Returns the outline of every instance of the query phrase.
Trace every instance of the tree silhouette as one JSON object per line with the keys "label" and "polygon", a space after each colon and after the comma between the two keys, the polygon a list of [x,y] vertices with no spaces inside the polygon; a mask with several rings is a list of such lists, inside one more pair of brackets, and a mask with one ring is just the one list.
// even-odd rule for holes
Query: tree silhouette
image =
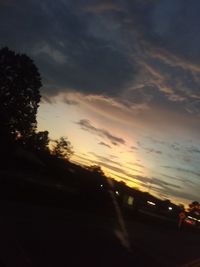
{"label": "tree silhouette", "polygon": [[0,134],[0,138],[3,142],[8,141],[14,141],[19,137],[24,138],[30,135],[35,131],[36,127],[36,116],[38,105],[40,100],[40,96],[39,89],[42,85],[41,82],[41,78],[37,68],[34,63],[29,57],[24,54],[17,54],[6,47],[1,49],[0,50]]}
{"label": "tree silhouette", "polygon": [[48,146],[49,142],[49,135],[48,131],[42,131],[38,132],[33,132],[29,137],[28,135],[28,139],[22,139],[22,141],[24,144],[24,146],[30,150],[32,150],[38,152],[48,152],[49,150]]}
{"label": "tree silhouette", "polygon": [[68,159],[72,156],[73,152],[73,149],[71,144],[70,141],[66,140],[68,139],[64,137],[60,137],[59,139],[54,141],[55,145],[54,145],[52,150],[52,154],[59,158],[66,159],[64,158]]}
{"label": "tree silhouette", "polygon": [[193,201],[193,202],[189,204],[189,212],[197,215],[200,215],[200,205],[198,201]]}
{"label": "tree silhouette", "polygon": [[92,172],[96,174],[101,175],[103,176],[104,174],[100,166],[98,165],[92,165],[87,168]]}

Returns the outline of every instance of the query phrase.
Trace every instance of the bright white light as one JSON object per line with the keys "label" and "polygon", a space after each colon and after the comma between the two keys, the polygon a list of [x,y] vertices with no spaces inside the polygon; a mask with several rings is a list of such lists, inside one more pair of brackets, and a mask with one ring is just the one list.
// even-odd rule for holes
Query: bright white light
{"label": "bright white light", "polygon": [[149,201],[146,202],[149,204],[155,206],[156,204],[156,203]]}
{"label": "bright white light", "polygon": [[103,187],[103,184],[99,185],[102,187]]}
{"label": "bright white light", "polygon": [[172,207],[168,207],[169,211],[170,210],[174,209]]}
{"label": "bright white light", "polygon": [[119,192],[117,191],[115,191],[116,195],[119,195]]}

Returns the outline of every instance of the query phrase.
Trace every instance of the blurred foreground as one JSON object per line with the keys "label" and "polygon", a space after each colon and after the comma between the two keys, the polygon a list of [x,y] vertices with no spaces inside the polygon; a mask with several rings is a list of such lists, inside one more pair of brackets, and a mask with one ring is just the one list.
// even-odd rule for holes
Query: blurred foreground
{"label": "blurred foreground", "polygon": [[8,177],[5,180],[1,179],[0,230],[1,235],[0,244],[0,258],[3,266],[110,266],[180,266],[185,263],[198,258],[200,241],[199,238],[199,230],[185,225],[179,232],[176,222],[162,219],[161,217],[154,216],[141,211],[133,212],[127,209],[121,209],[120,202],[118,206],[128,234],[128,238],[130,245],[129,249],[124,245],[120,237],[120,222],[109,194],[105,193],[104,197],[108,202],[99,201],[91,196],[87,192],[87,197],[73,192],[62,192],[62,188],[56,187],[49,188],[33,181],[21,180],[19,179],[10,183]]}

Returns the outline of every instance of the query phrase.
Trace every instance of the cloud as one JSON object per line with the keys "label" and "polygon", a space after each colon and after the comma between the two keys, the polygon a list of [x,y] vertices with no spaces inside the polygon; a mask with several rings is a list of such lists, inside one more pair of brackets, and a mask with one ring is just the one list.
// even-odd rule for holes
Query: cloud
{"label": "cloud", "polygon": [[138,146],[143,149],[148,153],[153,153],[160,154],[161,156],[162,152],[162,151],[152,148],[149,148],[145,146],[145,145],[140,142],[137,142]]}
{"label": "cloud", "polygon": [[[46,93],[54,95],[68,88],[84,92],[111,95],[116,95],[125,87],[129,84],[134,77],[135,67],[130,59],[128,54],[118,49],[116,42],[111,42],[103,37],[99,38],[89,30],[94,23],[95,17],[85,13],[80,7],[81,2],[67,1],[58,0],[57,2],[50,0],[47,3],[36,0],[31,0],[27,2],[23,1],[13,8],[8,7],[0,11],[0,21],[2,26],[0,31],[2,44],[15,49],[20,52],[24,52],[33,58],[38,66],[43,78],[43,82],[45,86],[43,89]],[[56,85],[51,88],[46,88],[46,84]],[[112,5],[104,4],[111,9]],[[11,26],[15,24],[15,29]]]}
{"label": "cloud", "polygon": [[143,168],[145,167],[141,164],[134,162],[127,162],[127,164],[139,167]]}
{"label": "cloud", "polygon": [[80,103],[77,101],[73,100],[66,97],[63,99],[63,102],[67,104],[68,105],[77,105]]}
{"label": "cloud", "polygon": [[[55,95],[63,91],[73,90],[89,94],[119,97],[119,102],[126,100],[133,106],[137,104],[153,106],[158,104],[175,109],[183,109],[194,114],[200,114],[199,102],[200,94],[198,89],[199,81],[200,63],[199,50],[200,40],[198,32],[199,17],[196,12],[200,4],[196,2],[192,5],[179,0],[159,1],[97,1],[93,2],[86,0],[83,5],[82,1],[57,1],[49,0],[48,4],[37,0],[21,1],[17,6],[7,5],[5,1],[0,2],[3,8],[0,12],[0,22],[2,26],[0,32],[2,45],[7,45],[20,52],[24,52],[33,57],[42,74],[44,86],[42,94]],[[177,32],[179,32],[179,38],[177,38]],[[10,0],[9,4],[15,2]],[[15,28],[11,27],[14,23]]]}
{"label": "cloud", "polygon": [[[117,167],[110,164],[110,161],[112,164],[112,161],[107,160],[104,158],[102,159],[101,157],[97,156],[96,157],[103,161],[95,161],[95,164],[102,165],[100,166],[106,167],[106,168],[118,173],[120,175],[126,176],[125,179],[128,179],[133,182],[139,181],[143,183],[149,184],[153,184],[161,187],[167,189],[171,187],[172,188],[182,189],[181,188],[181,186],[167,182],[163,180],[156,178],[149,177],[140,175],[134,175],[129,173],[127,170],[131,168],[121,167]],[[140,173],[140,171],[139,170],[131,169],[133,171]]]}
{"label": "cloud", "polygon": [[180,151],[180,145],[177,143],[173,143],[172,145],[171,143],[171,148],[176,151]]}
{"label": "cloud", "polygon": [[150,137],[147,137],[148,140],[152,141],[152,143],[164,146],[168,148],[169,149],[171,149],[175,151],[179,151],[181,150],[181,146],[180,143],[176,142],[172,143],[168,141],[161,140]]}
{"label": "cloud", "polygon": [[135,172],[142,174],[143,172],[143,171],[133,168],[126,166],[125,165],[125,169],[128,171]]}
{"label": "cloud", "polygon": [[111,148],[111,146],[103,142],[101,142],[97,143],[108,148]]}
{"label": "cloud", "polygon": [[94,127],[90,122],[89,120],[83,119],[76,123],[79,125],[80,125],[81,129],[88,131],[91,133],[96,134],[94,135],[100,136],[109,140],[112,144],[117,145],[124,145],[126,143],[124,139],[113,135],[111,133],[104,129]]}
{"label": "cloud", "polygon": [[200,148],[196,147],[192,147],[187,150],[191,153],[193,153],[200,154]]}
{"label": "cloud", "polygon": [[16,6],[16,4],[15,0],[0,0],[0,7],[11,7]]}
{"label": "cloud", "polygon": [[89,152],[89,153],[102,162],[107,162],[107,163],[116,165],[120,166],[122,165],[118,162],[110,159],[110,158],[99,155],[94,152]]}
{"label": "cloud", "polygon": [[193,100],[195,101],[192,101],[188,103],[187,102],[186,109],[190,114],[197,114],[199,117],[200,111],[200,100]]}
{"label": "cloud", "polygon": [[118,5],[116,5],[118,4],[111,1],[104,1],[102,0],[101,2],[97,3],[89,4],[82,7],[82,11],[83,10],[87,12],[97,14],[108,11],[115,11],[113,12],[117,11],[117,12],[122,10],[122,8]]}
{"label": "cloud", "polygon": [[195,185],[196,187],[196,183],[193,181],[189,179],[179,177],[173,176],[172,176],[165,174],[161,173],[160,175],[162,175],[162,176],[172,180],[174,181],[178,181],[184,183],[186,183],[190,185]]}
{"label": "cloud", "polygon": [[117,167],[112,165],[108,162],[104,161],[95,161],[95,163],[104,167],[105,167],[110,170],[117,172],[117,173],[127,175],[126,171],[123,170],[123,168]]}
{"label": "cloud", "polygon": [[135,146],[131,146],[132,151],[133,150],[137,150],[138,148]]}
{"label": "cloud", "polygon": [[48,55],[51,58],[57,63],[59,64],[63,64],[66,63],[67,58],[66,57],[62,52],[57,49],[56,49],[52,47],[48,44],[44,44],[40,47],[38,47],[32,51],[32,54],[36,56],[42,56],[40,55],[44,54]]}
{"label": "cloud", "polygon": [[55,102],[54,99],[51,98],[45,95],[43,95],[41,101],[43,103],[53,104]]}
{"label": "cloud", "polygon": [[188,169],[180,168],[182,167],[168,166],[160,166],[167,169],[171,169],[176,171],[188,174],[192,175],[190,174],[200,177],[200,170],[199,172]]}
{"label": "cloud", "polygon": [[[158,193],[160,196],[161,194],[165,195],[178,198],[190,200],[190,201],[199,199],[199,197],[196,193],[192,192],[192,193],[184,191],[181,186],[173,183],[167,182],[164,180],[158,178],[139,175],[134,175],[130,174],[122,168],[110,165],[109,162],[95,161],[95,163],[113,171],[118,173],[118,177],[122,180],[130,182],[138,183],[138,181],[141,186],[148,188],[151,183],[151,190]],[[189,180],[184,178],[178,178],[170,176],[170,179],[174,180],[181,181],[184,183],[188,183],[192,185],[196,185]],[[166,175],[164,174],[160,174],[164,176]]]}
{"label": "cloud", "polygon": [[162,151],[151,148],[145,148],[145,150],[149,153],[163,154],[162,153]]}
{"label": "cloud", "polygon": [[153,190],[158,192],[159,193],[163,193],[168,195],[166,196],[171,196],[183,199],[192,201],[200,199],[199,198],[199,196],[194,193],[184,192],[186,191],[175,190],[172,188],[168,188],[167,190],[164,188],[155,188],[154,186]]}
{"label": "cloud", "polygon": [[148,139],[155,144],[164,145],[168,144],[167,143],[166,141],[154,138],[150,136],[147,136]]}
{"label": "cloud", "polygon": [[[183,191],[181,185],[175,184],[170,182],[166,182],[165,180],[154,177],[150,177],[141,175],[134,175],[129,173],[126,168],[124,169],[123,167],[113,166],[112,163],[110,165],[109,159],[100,156],[95,154],[96,153],[91,153],[96,156],[100,161],[91,161],[96,164],[97,164],[117,173],[116,176],[122,180],[135,183],[147,188],[151,185],[151,187],[152,191],[169,196],[185,199],[192,200],[197,199],[198,201],[198,197],[195,193],[191,193]],[[171,179],[180,181],[187,182],[187,181],[174,177],[170,177]],[[188,182],[190,182],[189,179]]]}
{"label": "cloud", "polygon": [[160,179],[154,178],[152,180],[152,184],[158,185],[164,188],[168,187],[180,189],[183,188],[181,186],[167,182],[164,181]]}

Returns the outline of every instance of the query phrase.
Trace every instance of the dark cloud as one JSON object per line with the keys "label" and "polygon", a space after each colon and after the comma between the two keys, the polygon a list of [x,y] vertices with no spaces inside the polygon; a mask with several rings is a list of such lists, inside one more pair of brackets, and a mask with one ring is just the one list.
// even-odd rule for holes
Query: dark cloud
{"label": "dark cloud", "polygon": [[131,146],[132,151],[133,150],[137,150],[138,148],[135,146]]}
{"label": "dark cloud", "polygon": [[[127,175],[126,170],[125,172],[122,168],[114,166],[110,164],[108,163],[110,162],[102,161],[94,161],[95,164],[105,167],[120,174],[122,174]],[[132,181],[131,179],[130,181]]]}
{"label": "dark cloud", "polygon": [[138,176],[133,176],[133,178],[143,182],[145,183],[149,183],[149,185],[151,184],[156,185],[162,188],[167,189],[171,187],[172,188],[176,188],[180,189],[182,188],[178,185],[172,183],[166,182],[163,180],[156,178],[149,177],[137,175]]}
{"label": "dark cloud", "polygon": [[169,187],[174,188],[181,189],[181,186],[177,185],[178,184],[174,184],[167,182],[166,182],[160,179],[154,178],[152,180],[152,184],[158,185],[164,188],[168,188]]}
{"label": "dark cloud", "polygon": [[72,100],[66,97],[63,99],[63,102],[68,105],[78,105],[79,104],[78,101]]}
{"label": "dark cloud", "polygon": [[122,10],[121,6],[117,4],[117,2],[114,3],[113,1],[103,1],[103,0],[100,2],[96,2],[95,4],[95,1],[92,3],[87,4],[82,6],[82,8],[83,10],[93,14],[94,13],[101,14],[103,12],[112,11],[116,12],[117,10],[117,12]]}
{"label": "dark cloud", "polygon": [[180,149],[180,144],[176,143],[172,143],[174,144],[171,144],[171,148],[176,151],[179,151]]}
{"label": "dark cloud", "polygon": [[25,52],[33,58],[41,71],[44,85],[43,94],[53,95],[66,90],[75,90],[88,93],[120,96],[119,101],[123,101],[121,91],[132,88],[128,94],[123,94],[132,104],[136,103],[161,104],[176,110],[185,108],[186,112],[200,114],[199,101],[200,94],[199,90],[200,54],[199,50],[200,40],[198,27],[200,20],[198,12],[200,4],[197,0],[191,4],[187,1],[178,0],[144,1],[146,0],[124,1],[119,0],[113,1],[88,0],[84,1],[64,1],[60,0],[56,1],[23,0],[16,4],[16,1],[1,1],[0,18],[1,27],[0,32],[1,45],[7,45],[21,52]]}
{"label": "dark cloud", "polygon": [[155,188],[154,186],[153,190],[158,192],[160,193],[167,194],[168,197],[169,195],[179,198],[186,199],[191,201],[198,200],[199,198],[199,196],[195,194],[191,193],[178,190],[171,188],[167,188],[167,190],[164,188]]}
{"label": "dark cloud", "polygon": [[1,31],[0,29],[1,44],[10,46],[10,47],[27,53],[34,58],[42,74],[44,83],[53,85],[51,93],[47,87],[48,93],[56,94],[58,90],[73,89],[88,92],[117,95],[122,88],[133,79],[134,73],[134,68],[127,54],[119,50],[103,37],[98,37],[93,34],[89,30],[93,20],[93,15],[87,14],[80,8],[81,2],[68,1],[64,2],[60,0],[56,2],[51,0],[47,3],[36,0],[22,1],[15,7],[4,7],[0,12]]}
{"label": "dark cloud", "polygon": [[147,139],[151,141],[153,143],[157,145],[157,144],[163,146],[168,147],[168,149],[172,149],[172,150],[176,151],[176,152],[181,150],[181,146],[180,143],[176,142],[172,143],[162,140],[156,139],[152,137],[148,136]]}
{"label": "dark cloud", "polygon": [[161,0],[154,6],[152,14],[152,30],[155,35],[154,37],[152,33],[151,39],[155,42],[155,38],[157,37],[157,42],[159,45],[162,41],[164,46],[175,54],[177,54],[184,58],[194,61],[199,63],[200,56],[198,48],[200,44],[200,38],[198,33],[199,31],[198,27],[199,21],[199,16],[198,11],[200,7],[199,1],[194,1],[193,4],[188,3],[188,1],[176,0]]}
{"label": "dark cloud", "polygon": [[[152,190],[157,192],[161,194],[169,196],[170,195],[179,198],[190,200],[198,200],[200,196],[193,194],[195,193],[184,192],[186,191],[181,190],[181,186],[176,184],[164,181],[164,180],[152,177],[148,177],[140,175],[132,175],[120,167],[112,166],[109,162],[95,161],[96,164],[103,166],[114,171],[118,173],[119,174],[117,176],[121,179],[125,181],[133,182],[133,179],[138,181],[138,182],[142,184],[142,186],[149,188],[150,184]],[[194,185],[190,180],[173,177],[169,177],[168,175],[168,178],[179,181],[186,182],[190,183]],[[166,175],[162,174],[160,174],[164,176]],[[122,176],[125,175],[126,177]]]}
{"label": "dark cloud", "polygon": [[89,120],[88,120],[83,119],[76,123],[81,126],[81,129],[88,131],[90,131],[89,132],[102,137],[107,139],[113,144],[118,145],[122,144],[123,145],[125,144],[125,140],[124,139],[113,135],[106,130],[105,129],[97,128],[92,125]]}
{"label": "dark cloud", "polygon": [[127,164],[134,166],[140,167],[143,168],[145,167],[141,164],[134,162],[127,162]]}
{"label": "dark cloud", "polygon": [[108,148],[111,148],[111,146],[103,142],[99,142],[99,144]]}
{"label": "dark cloud", "polygon": [[140,142],[137,142],[138,146],[143,149],[148,153],[153,153],[160,154],[161,156],[162,152],[162,151],[152,148],[149,148],[145,146],[145,145]]}
{"label": "dark cloud", "polygon": [[115,155],[109,155],[112,159],[116,159],[119,158]]}
{"label": "dark cloud", "polygon": [[157,139],[150,136],[147,136],[147,140],[148,138],[152,143],[156,144],[163,145],[167,144],[167,142],[162,140]]}
{"label": "dark cloud", "polygon": [[97,158],[99,160],[103,162],[107,162],[107,163],[116,165],[120,166],[122,165],[118,162],[110,159],[110,158],[99,155],[93,152],[88,152]]}
{"label": "dark cloud", "polygon": [[[156,185],[166,190],[167,190],[170,188],[174,188],[181,189],[181,186],[167,182],[157,178],[153,178],[140,175],[136,175],[130,174],[127,170],[130,168],[125,168],[125,169],[111,165],[109,162],[104,159],[103,160],[103,161],[95,161],[95,164],[97,164],[105,167],[116,172],[120,175],[124,175],[128,177],[123,179],[128,180],[134,182],[134,180],[138,180],[140,182],[151,185]],[[133,171],[139,172],[141,172],[137,170],[135,170]],[[101,157],[97,157],[100,159],[101,160]]]}
{"label": "dark cloud", "polygon": [[186,183],[190,185],[195,185],[197,184],[193,181],[192,180],[180,177],[172,176],[165,174],[159,174],[162,175],[164,177],[168,178],[174,181],[178,181],[184,183]]}
{"label": "dark cloud", "polygon": [[187,150],[191,153],[193,153],[200,154],[200,148],[196,147],[191,147]]}
{"label": "dark cloud", "polygon": [[180,167],[170,166],[160,166],[167,169],[171,169],[176,171],[188,174],[193,175],[200,177],[200,171],[198,172],[199,171],[194,171],[189,169],[185,169]]}
{"label": "dark cloud", "polygon": [[162,153],[162,151],[151,148],[145,148],[145,150],[149,153],[163,154]]}
{"label": "dark cloud", "polygon": [[51,104],[55,102],[49,97],[45,95],[43,95],[41,101],[42,103],[46,103],[45,102],[49,104]]}
{"label": "dark cloud", "polygon": [[136,172],[142,174],[143,172],[143,171],[130,167],[126,166],[125,168],[127,171]]}
{"label": "dark cloud", "polygon": [[[125,181],[132,182],[136,180],[144,187],[149,188],[150,184],[152,190],[155,191],[161,195],[162,193],[165,197],[170,195],[174,197],[190,200],[198,200],[199,196],[192,193],[187,192],[183,191],[181,186],[176,184],[167,182],[157,178],[148,177],[140,175],[132,175],[123,169],[115,166],[110,165],[109,162],[95,161],[94,163],[107,168],[114,171],[118,173],[119,174],[117,176],[121,179]],[[123,176],[125,175],[126,177]]]}

